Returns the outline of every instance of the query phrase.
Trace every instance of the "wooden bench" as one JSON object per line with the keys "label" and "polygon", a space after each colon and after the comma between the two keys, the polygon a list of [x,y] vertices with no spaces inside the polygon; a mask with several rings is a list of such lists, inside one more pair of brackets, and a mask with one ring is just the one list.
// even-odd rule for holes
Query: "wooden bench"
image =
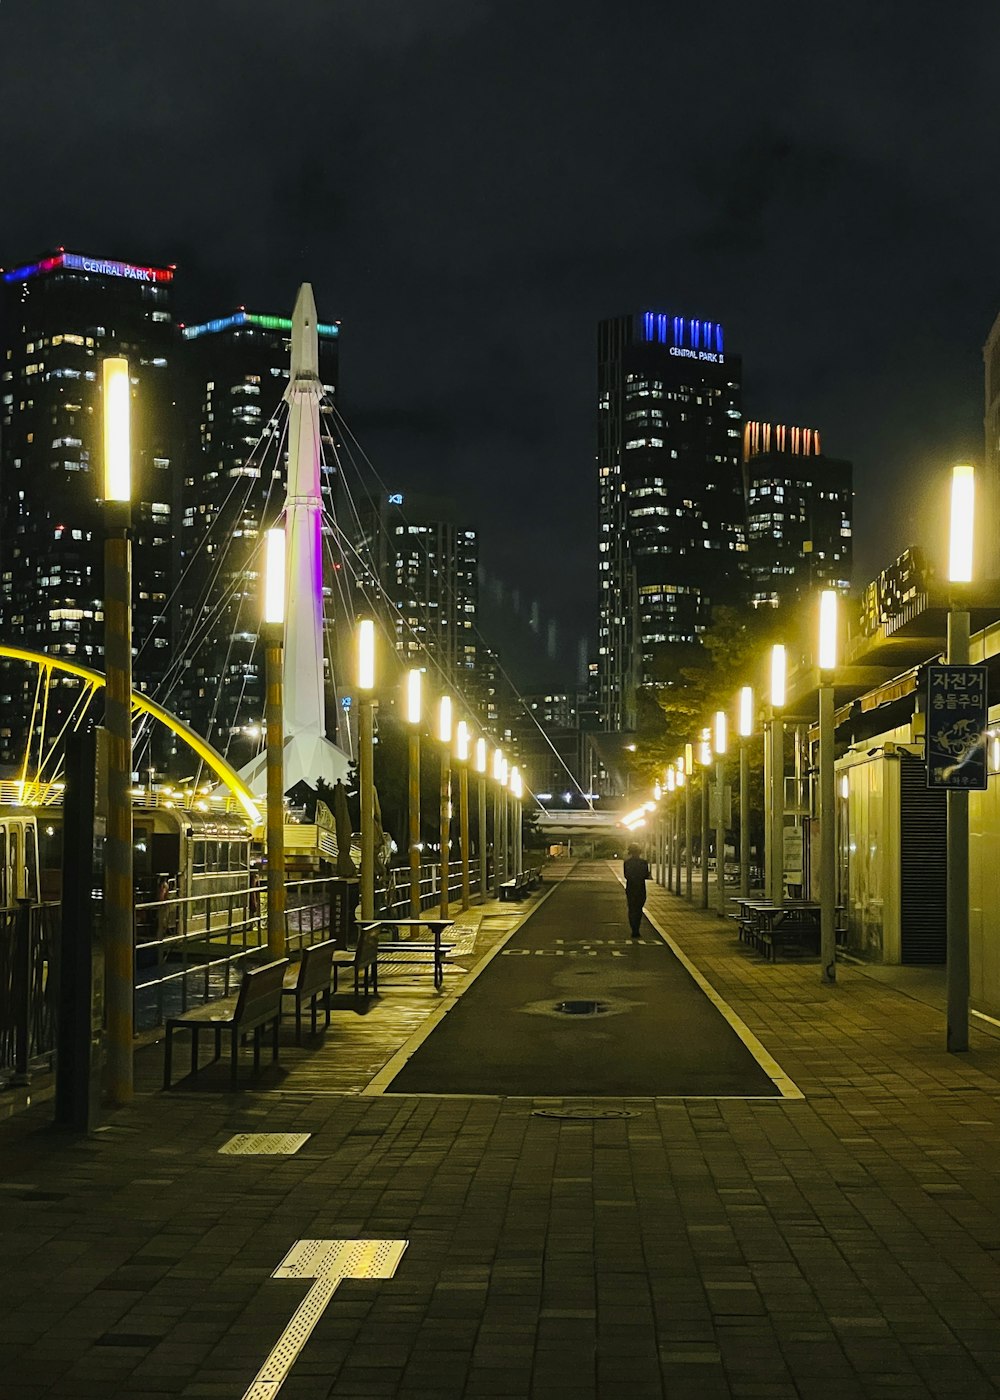
{"label": "wooden bench", "polygon": [[355,949],[335,950],[332,955],[333,991],[338,991],[338,974],[341,967],[354,968],[354,995],[359,995],[359,984],[362,977],[365,997],[369,995],[369,973],[373,992],[378,995],[378,952],[380,924],[358,925]]}
{"label": "wooden bench", "polygon": [[286,971],[281,998],[294,998],[295,1030],[296,1043],[301,1043],[303,1006],[309,1004],[311,1015],[311,1033],[315,1035],[317,1028],[317,1002],[322,996],[327,1026],[331,1023],[330,991],[334,972],[333,962],[336,946],[332,939],[305,947],[302,952],[301,960]]}
{"label": "wooden bench", "polygon": [[272,1058],[277,1061],[279,1049],[279,1032],[283,983],[289,960],[285,958],[245,971],[237,996],[208,1003],[166,1020],[164,1087],[170,1088],[173,1031],[180,1027],[191,1031],[191,1074],[198,1073],[198,1037],[204,1027],[214,1032],[214,1060],[221,1056],[221,1039],[223,1030],[230,1031],[231,1088],[236,1090],[238,1081],[238,1055],[241,1038],[252,1031],[254,1036],[254,1069],[259,1069],[261,1029],[272,1024]]}

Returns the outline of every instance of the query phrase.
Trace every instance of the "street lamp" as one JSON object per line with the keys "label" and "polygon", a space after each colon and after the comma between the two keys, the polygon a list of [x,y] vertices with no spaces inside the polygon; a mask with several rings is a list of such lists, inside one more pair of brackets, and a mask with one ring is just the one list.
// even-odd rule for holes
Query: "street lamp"
{"label": "street lamp", "polygon": [[686,742],[682,763],[685,781],[685,897],[690,902],[692,898],[693,859],[692,794],[692,781],[694,774],[694,746]]}
{"label": "street lamp", "polygon": [[487,880],[487,807],[486,786],[487,764],[487,745],[485,737],[479,736],[476,741],[474,752],[474,765],[478,778],[478,835],[479,875],[480,897],[482,901],[486,900],[488,891]]}
{"label": "street lamp", "polygon": [[358,626],[358,662],[357,685],[359,693],[359,775],[361,822],[361,919],[366,923],[373,922],[375,913],[374,896],[374,722],[375,648],[374,623],[372,619],[362,619]]}
{"label": "street lamp", "polygon": [[459,720],[456,729],[455,756],[459,766],[461,879],[462,883],[462,910],[469,910],[471,903],[469,849],[470,834],[469,827],[469,806],[468,763],[470,751],[470,740],[468,724],[465,720]]}
{"label": "street lamp", "polygon": [[784,730],[781,712],[786,702],[786,651],[782,644],[772,646],[770,662],[770,702],[768,707],[765,788],[768,794],[769,819],[765,827],[768,835],[766,858],[767,878],[767,892],[775,905],[779,906],[783,903],[784,884]]}
{"label": "street lamp", "polygon": [[269,956],[274,960],[285,956],[285,896],[283,718],[283,633],[285,613],[286,562],[284,529],[280,527],[265,531],[264,596],[262,631],[265,649],[265,685],[267,860],[267,939]]}
{"label": "street lamp", "polygon": [[714,728],[714,749],[716,760],[716,836],[717,890],[718,912],[721,917],[725,917],[725,845],[726,825],[724,808],[725,758],[727,750],[727,718],[725,710],[720,710],[715,713]]}
{"label": "street lamp", "polygon": [[132,751],[131,693],[132,689],[131,616],[132,569],[131,558],[131,390],[128,360],[116,357],[103,360],[104,460],[105,469],[104,632],[106,678],[105,725],[107,731],[108,803],[105,846],[104,913],[106,957],[108,1085],[112,1102],[121,1105],[130,1101],[133,1094],[134,905],[132,803],[131,797]]}
{"label": "street lamp", "polygon": [[[970,995],[968,791],[949,788],[946,794],[946,906],[947,994],[946,1048],[950,1052],[966,1052],[969,1047],[969,999]],[[973,579],[973,541],[975,494],[975,475],[973,466],[957,465],[952,469],[948,576],[951,589],[947,627],[947,665],[968,666],[970,659],[970,618],[963,587]]]}
{"label": "street lamp", "polygon": [[675,856],[674,889],[679,898],[681,894],[681,865],[682,855],[681,832],[681,812],[685,811],[684,836],[685,844],[687,840],[686,808],[688,803],[688,795],[686,787],[686,775],[684,770],[685,760],[681,755],[675,762],[675,781],[678,792],[684,790],[684,800],[683,807],[679,796],[675,799],[677,810],[676,826],[677,832],[677,839]]}
{"label": "street lamp", "polygon": [[712,754],[710,738],[710,730],[706,728],[702,732],[699,742],[699,763],[701,767],[701,892],[700,906],[703,910],[709,907],[708,885],[709,810],[709,771],[712,761]]}
{"label": "street lamp", "polygon": [[450,696],[445,695],[440,698],[438,712],[438,738],[441,744],[440,763],[440,794],[439,817],[440,859],[440,917],[449,918],[450,836],[451,810],[451,748],[453,728],[452,701]]}
{"label": "street lamp", "polygon": [[754,722],[754,698],[752,686],[744,686],[739,693],[739,714],[738,725],[740,764],[740,894],[745,897],[749,895],[750,885],[749,816],[750,812],[749,777],[749,740],[753,734]]}
{"label": "street lamp", "polygon": [[499,900],[501,883],[506,879],[506,833],[505,822],[503,777],[504,759],[502,750],[495,748],[493,753],[492,768],[492,776],[495,784],[494,793],[494,893]]}
{"label": "street lamp", "polygon": [[422,700],[423,672],[415,668],[407,672],[406,703],[406,718],[409,728],[408,751],[408,814],[409,836],[410,910],[412,918],[418,918],[421,910],[420,883],[421,850],[420,829],[420,779]]}
{"label": "street lamp", "polygon": [[836,847],[836,816],[834,762],[834,673],[837,663],[837,638],[838,596],[835,590],[827,589],[820,593],[818,656],[820,675],[819,698],[819,799],[820,821],[820,944],[821,982],[831,984],[836,981],[835,890]]}
{"label": "street lamp", "polygon": [[514,829],[514,854],[515,862],[514,875],[521,875],[523,868],[523,843],[522,810],[523,784],[522,778],[518,765],[513,765],[510,771],[509,786],[510,792],[516,804],[513,811]]}

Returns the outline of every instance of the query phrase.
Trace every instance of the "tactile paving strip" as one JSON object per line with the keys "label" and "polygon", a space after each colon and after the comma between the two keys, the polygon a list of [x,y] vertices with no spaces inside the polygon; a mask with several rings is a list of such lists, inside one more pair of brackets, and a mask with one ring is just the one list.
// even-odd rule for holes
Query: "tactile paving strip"
{"label": "tactile paving strip", "polygon": [[232,1137],[217,1150],[224,1155],[291,1155],[297,1152],[312,1135],[308,1133],[286,1133],[280,1134],[258,1133],[242,1133]]}

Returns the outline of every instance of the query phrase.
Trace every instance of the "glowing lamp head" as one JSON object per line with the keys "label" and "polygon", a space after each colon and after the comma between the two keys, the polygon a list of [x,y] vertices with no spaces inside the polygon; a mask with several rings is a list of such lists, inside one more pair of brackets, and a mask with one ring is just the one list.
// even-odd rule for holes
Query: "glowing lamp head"
{"label": "glowing lamp head", "polygon": [[779,643],[771,648],[770,700],[771,706],[775,709],[780,709],[784,707],[786,696],[786,656],[785,647]]}
{"label": "glowing lamp head", "polygon": [[440,697],[438,717],[438,739],[445,744],[450,744],[452,739],[452,700],[450,696],[446,695]]}
{"label": "glowing lamp head", "polygon": [[519,801],[523,795],[523,783],[521,774],[517,764],[510,769],[509,782],[510,793]]}
{"label": "glowing lamp head", "polygon": [[694,745],[690,743],[686,743],[684,757],[684,771],[688,774],[692,774],[694,770],[695,757],[694,750]]}
{"label": "glowing lamp head", "polygon": [[952,469],[948,577],[951,583],[970,583],[973,576],[973,549],[975,486],[975,469],[970,465],[957,465]]}
{"label": "glowing lamp head", "polygon": [[422,716],[422,671],[418,669],[410,669],[407,674],[406,711],[407,722],[412,725],[420,724]]}
{"label": "glowing lamp head", "polygon": [[827,589],[820,593],[818,663],[820,670],[833,671],[837,665],[838,596],[835,590]]}
{"label": "glowing lamp head", "polygon": [[654,783],[654,798],[657,802],[661,799],[663,790],[658,780]]}
{"label": "glowing lamp head", "polygon": [[118,357],[110,357],[103,360],[103,403],[104,425],[105,499],[110,502],[127,503],[131,501],[131,481],[130,384],[128,360]]}
{"label": "glowing lamp head", "polygon": [[699,761],[703,767],[707,767],[711,765],[712,761],[712,750],[710,734],[710,730],[706,728],[702,733],[699,746],[700,750],[699,755]]}
{"label": "glowing lamp head", "polygon": [[375,640],[374,623],[372,619],[362,619],[358,625],[358,667],[357,682],[359,690],[369,692],[375,688]]}
{"label": "glowing lamp head", "polygon": [[475,771],[480,774],[485,774],[487,770],[487,746],[485,738],[481,736],[476,740],[474,752],[474,763]]}
{"label": "glowing lamp head", "polygon": [[265,531],[264,605],[263,610],[263,620],[266,625],[280,625],[284,623],[285,605],[285,533],[283,528],[279,527]]}
{"label": "glowing lamp head", "polygon": [[676,784],[679,790],[685,786],[687,773],[687,759],[686,754],[678,757],[675,764],[676,774]]}
{"label": "glowing lamp head", "polygon": [[493,756],[492,775],[495,781],[499,782],[503,782],[503,773],[504,757],[501,749],[495,747]]}
{"label": "glowing lamp head", "polygon": [[667,792],[673,792],[676,788],[676,771],[672,765],[668,767],[666,774],[666,782]]}
{"label": "glowing lamp head", "polygon": [[716,757],[721,757],[725,755],[727,750],[727,718],[725,710],[720,710],[715,713],[713,744]]}
{"label": "glowing lamp head", "polygon": [[741,687],[739,694],[739,720],[738,731],[741,738],[748,738],[753,734],[754,704],[752,687]]}
{"label": "glowing lamp head", "polygon": [[456,729],[455,741],[456,751],[456,757],[459,762],[468,762],[470,747],[470,741],[468,723],[464,720],[459,720]]}

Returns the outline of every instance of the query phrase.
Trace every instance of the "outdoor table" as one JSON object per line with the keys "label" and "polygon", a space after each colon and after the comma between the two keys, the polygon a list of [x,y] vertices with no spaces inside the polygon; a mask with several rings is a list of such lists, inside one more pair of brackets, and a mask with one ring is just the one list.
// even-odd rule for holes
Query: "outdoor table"
{"label": "outdoor table", "polygon": [[[444,974],[444,951],[442,943],[442,933],[454,924],[455,920],[448,918],[387,918],[376,922],[368,927],[391,928],[416,928],[429,929],[433,935],[434,984],[437,989],[442,986]],[[400,939],[399,946],[401,950],[408,948],[414,951],[423,951],[420,945]]]}

